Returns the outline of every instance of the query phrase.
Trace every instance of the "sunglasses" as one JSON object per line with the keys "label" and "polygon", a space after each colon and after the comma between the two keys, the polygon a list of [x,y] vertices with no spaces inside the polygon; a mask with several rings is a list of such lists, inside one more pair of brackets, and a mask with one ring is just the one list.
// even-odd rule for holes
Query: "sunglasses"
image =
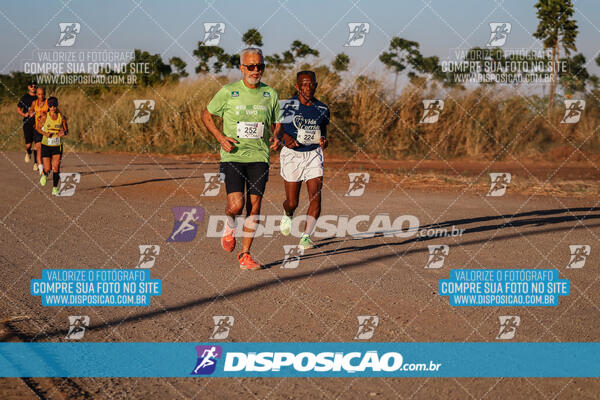
{"label": "sunglasses", "polygon": [[58,105],[56,104],[48,104],[49,109],[50,108],[54,107],[58,107]]}
{"label": "sunglasses", "polygon": [[241,64],[249,70],[247,71],[253,71],[256,69],[258,69],[258,71],[264,71],[265,67],[265,64],[251,64],[245,65],[247,64]]}

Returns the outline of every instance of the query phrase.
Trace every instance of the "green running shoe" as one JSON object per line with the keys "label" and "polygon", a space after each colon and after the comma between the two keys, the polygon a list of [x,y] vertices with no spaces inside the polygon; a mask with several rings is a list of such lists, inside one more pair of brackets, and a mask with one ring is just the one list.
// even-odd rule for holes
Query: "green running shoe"
{"label": "green running shoe", "polygon": [[59,191],[58,187],[53,187],[52,191],[52,195],[57,196],[59,195]]}
{"label": "green running shoe", "polygon": [[304,249],[310,249],[314,247],[314,243],[313,242],[308,234],[303,234],[298,245]]}
{"label": "green running shoe", "polygon": [[280,227],[281,234],[285,236],[289,236],[291,232],[292,219],[293,218],[284,214],[281,220]]}
{"label": "green running shoe", "polygon": [[43,173],[40,179],[40,184],[43,186],[45,186],[47,181],[47,176],[44,174]]}

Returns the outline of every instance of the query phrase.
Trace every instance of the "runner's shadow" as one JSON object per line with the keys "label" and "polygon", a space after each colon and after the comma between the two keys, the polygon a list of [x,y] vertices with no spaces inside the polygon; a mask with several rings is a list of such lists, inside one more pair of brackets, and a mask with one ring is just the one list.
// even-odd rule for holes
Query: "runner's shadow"
{"label": "runner's shadow", "polygon": [[[83,176],[86,175],[93,175],[101,173],[110,172],[122,172],[126,169],[128,171],[150,171],[150,170],[154,171],[157,169],[143,168],[129,168],[125,167],[122,169],[112,169],[93,171],[95,170],[89,171],[84,171],[79,173]],[[187,170],[192,170],[198,168],[188,167],[170,167],[168,168],[161,168],[160,171]]]}
{"label": "runner's shadow", "polygon": [[115,185],[106,185],[95,188],[90,188],[86,190],[102,189],[113,188],[133,186],[141,185],[149,183],[157,182],[170,181],[183,180],[190,179],[188,180],[199,179],[205,179],[202,177],[192,177],[186,176],[188,177],[181,177],[159,178],[149,179],[140,181],[121,184]]}
{"label": "runner's shadow", "polygon": [[[459,219],[430,224],[419,227],[419,231],[433,229],[441,229],[456,226],[460,229],[463,226],[471,223],[492,221],[500,219],[504,220],[530,216],[543,216],[555,214],[582,212],[589,212],[600,211],[600,207],[579,207],[581,208],[539,210],[521,213]],[[593,215],[582,215],[584,216],[570,215],[560,216],[549,218],[538,218],[518,220],[486,227],[466,228],[463,234],[495,229],[502,227],[513,227],[529,225],[542,226],[540,225],[553,224],[576,220],[593,219],[600,216],[595,214]],[[331,244],[347,241],[349,239],[343,238],[325,238],[315,242],[320,247],[325,247]],[[384,232],[376,232],[374,237],[384,237]],[[428,238],[426,237],[413,240],[413,241],[434,239],[439,237]],[[364,240],[369,238],[356,237],[350,240]]]}
{"label": "runner's shadow", "polygon": [[[258,290],[276,287],[286,282],[302,281],[309,277],[322,276],[337,273],[342,269],[346,270],[358,268],[363,268],[370,263],[376,263],[416,253],[422,253],[429,254],[427,246],[417,248],[412,248],[399,252],[394,251],[383,254],[379,254],[349,262],[328,267],[309,270],[292,275],[284,276],[278,276],[272,279],[214,295],[207,296],[168,307],[162,307],[153,311],[136,313],[125,318],[112,318],[101,323],[89,326],[87,330],[98,330],[113,329],[115,325],[120,325],[138,322],[145,319],[150,319],[170,313],[183,311],[207,304],[211,304],[224,301],[230,298],[254,292]],[[561,227],[550,229],[544,228],[531,231],[496,235],[493,240],[499,241],[554,232],[570,232],[575,230],[600,227],[600,223],[592,225],[580,225]],[[329,250],[321,253],[302,256],[302,260],[309,259],[319,256],[335,255],[353,252],[359,252],[363,250],[385,246],[399,246],[420,240],[412,239],[391,243],[362,246],[351,246],[337,250]],[[22,335],[21,340],[28,341],[63,336],[68,333],[68,328],[50,331],[43,335],[38,334],[32,335]],[[461,242],[462,246],[483,244],[489,242],[489,237]],[[266,265],[269,269],[281,264],[283,259]],[[502,225],[496,225],[487,230],[483,227],[477,231],[493,230]],[[599,218],[600,214],[593,217]]]}

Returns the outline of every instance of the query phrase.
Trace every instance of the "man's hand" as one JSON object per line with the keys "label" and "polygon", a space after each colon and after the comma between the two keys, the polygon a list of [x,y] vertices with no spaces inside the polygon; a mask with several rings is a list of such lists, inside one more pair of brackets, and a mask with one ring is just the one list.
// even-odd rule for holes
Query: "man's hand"
{"label": "man's hand", "polygon": [[269,148],[274,151],[278,151],[282,146],[282,142],[276,137],[272,137],[269,139],[271,143],[272,143]]}
{"label": "man's hand", "polygon": [[64,129],[60,129],[57,135],[58,137],[62,137],[65,136],[65,132]]}
{"label": "man's hand", "polygon": [[28,116],[30,117],[34,116],[35,112],[33,108],[30,108],[27,113]]}
{"label": "man's hand", "polygon": [[320,145],[322,149],[326,149],[328,145],[328,140],[326,138],[322,137],[320,139]]}
{"label": "man's hand", "polygon": [[295,139],[288,134],[284,132],[283,137],[285,144],[286,147],[291,149],[299,147],[301,145]]}
{"label": "man's hand", "polygon": [[235,148],[234,144],[239,142],[236,139],[223,135],[222,134],[218,141],[219,141],[223,150],[229,153],[230,152]]}

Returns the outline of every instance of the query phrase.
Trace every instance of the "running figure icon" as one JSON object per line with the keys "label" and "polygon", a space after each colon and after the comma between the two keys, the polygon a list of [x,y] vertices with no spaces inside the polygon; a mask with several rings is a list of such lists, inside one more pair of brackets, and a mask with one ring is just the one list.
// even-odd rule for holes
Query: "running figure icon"
{"label": "running figure icon", "polygon": [[216,357],[216,349],[214,346],[209,349],[204,350],[201,357],[204,359],[198,364],[194,370],[193,374],[197,374],[199,370],[215,364],[214,363],[213,358]]}

